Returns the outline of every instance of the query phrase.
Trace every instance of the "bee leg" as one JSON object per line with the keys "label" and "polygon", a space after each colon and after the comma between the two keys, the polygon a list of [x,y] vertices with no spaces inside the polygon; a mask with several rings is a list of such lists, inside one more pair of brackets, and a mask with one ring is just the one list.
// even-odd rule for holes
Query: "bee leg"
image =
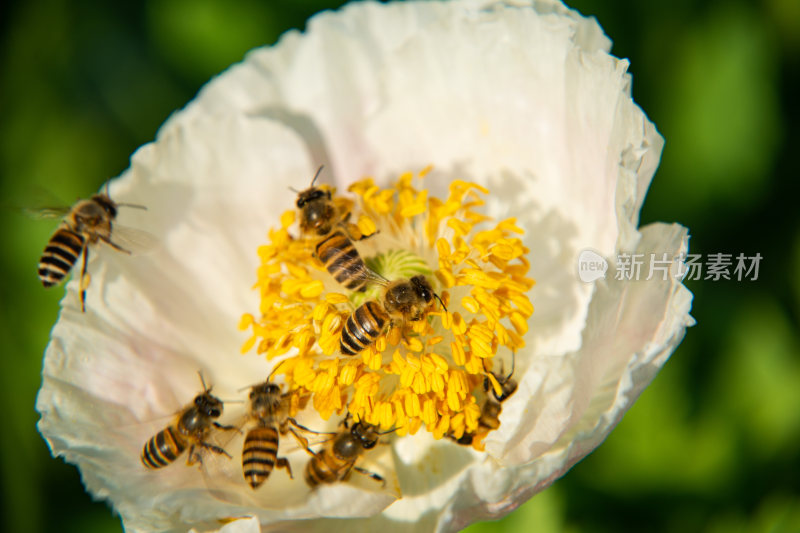
{"label": "bee leg", "polygon": [[87,269],[89,250],[88,246],[84,245],[83,252],[83,260],[80,280],[79,282],[80,288],[81,308],[83,313],[85,313],[85,308],[86,290],[88,286],[89,282],[87,280]]}
{"label": "bee leg", "polygon": [[333,432],[318,432],[310,429],[296,422],[293,418],[289,418],[289,421],[296,427],[289,427],[289,430],[300,445],[303,448],[313,456],[314,452],[310,450],[310,446],[308,442],[308,439],[299,434],[295,428],[301,429],[307,432],[319,435],[327,435],[333,438],[339,433]]}
{"label": "bee leg", "polygon": [[195,446],[196,445],[192,444],[189,451],[186,464],[189,466],[193,466],[195,463],[202,462],[200,454],[195,451]]}
{"label": "bee leg", "polygon": [[233,457],[222,448],[213,444],[205,442],[200,442],[199,445],[206,449],[218,454],[225,454],[229,459]]}
{"label": "bee leg", "polygon": [[[299,429],[300,429],[309,433],[318,434],[330,434],[328,433],[330,432],[320,432],[313,430],[310,429],[300,424],[293,418],[288,418],[289,422],[294,426]],[[330,433],[331,434],[335,435],[337,433]]]}
{"label": "bee leg", "polygon": [[224,430],[236,430],[240,433],[242,433],[243,432],[236,427],[237,426],[231,425],[223,425],[217,422],[213,422],[213,424],[216,428]]}
{"label": "bee leg", "polygon": [[99,236],[100,239],[107,244],[116,250],[130,255],[132,252],[124,248],[110,240],[110,238],[106,236]]}
{"label": "bee leg", "polygon": [[282,468],[286,470],[290,478],[293,479],[293,476],[290,464],[286,458],[282,457],[278,457],[275,464],[276,468]]}
{"label": "bee leg", "polygon": [[353,469],[363,475],[365,475],[376,481],[381,482],[384,488],[386,484],[385,479],[381,476],[375,473],[357,466],[354,466]]}

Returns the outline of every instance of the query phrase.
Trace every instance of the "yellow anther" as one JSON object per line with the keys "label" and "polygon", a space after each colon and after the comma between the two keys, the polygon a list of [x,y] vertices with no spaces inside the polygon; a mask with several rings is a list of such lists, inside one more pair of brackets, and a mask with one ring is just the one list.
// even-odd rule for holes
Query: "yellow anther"
{"label": "yellow anther", "polygon": [[243,331],[249,328],[253,324],[254,320],[253,315],[249,313],[245,313],[241,318],[238,327],[239,330]]}
{"label": "yellow anther", "polygon": [[406,348],[413,352],[421,352],[423,349],[423,345],[419,338],[412,338],[404,339],[404,344]]}
{"label": "yellow anther", "polygon": [[528,331],[528,326],[526,318],[521,313],[517,312],[513,312],[510,316],[510,320],[516,331],[519,335],[523,335]]}
{"label": "yellow anther", "polygon": [[435,439],[440,439],[447,433],[450,428],[450,414],[445,414],[440,418],[433,431],[432,432]]}
{"label": "yellow anther", "polygon": [[300,290],[300,294],[303,298],[310,299],[318,297],[323,293],[324,286],[321,280],[316,280],[309,283],[303,285]]}
{"label": "yellow anther", "polygon": [[453,334],[458,335],[464,334],[467,328],[466,323],[460,313],[456,312],[453,315],[453,323],[452,330]]}
{"label": "yellow anther", "polygon": [[375,225],[375,221],[369,217],[365,215],[361,215],[358,219],[357,226],[362,235],[374,235],[378,231],[378,227]]}
{"label": "yellow anther", "polygon": [[486,376],[489,380],[496,396],[499,397],[502,395],[502,387],[497,380],[495,376],[491,373],[487,373]]}
{"label": "yellow anther", "polygon": [[[439,281],[446,288],[450,288],[456,285],[456,279],[452,272],[444,268],[440,268],[435,274]],[[441,267],[441,261],[440,264]]]}
{"label": "yellow anther", "polygon": [[451,352],[455,365],[460,366],[464,366],[466,362],[466,356],[465,351],[462,344],[463,341],[459,340],[450,343]]}
{"label": "yellow anther", "polygon": [[330,292],[325,294],[325,301],[332,305],[345,304],[349,301],[347,296],[343,294],[335,292]]}
{"label": "yellow anther", "polygon": [[458,392],[451,388],[448,388],[447,393],[447,404],[451,411],[458,412],[461,408],[461,398]]}
{"label": "yellow anther", "polygon": [[429,427],[433,427],[437,423],[438,419],[438,415],[436,411],[436,407],[434,401],[429,398],[424,400],[422,409],[421,418],[423,422]]}
{"label": "yellow anther", "polygon": [[433,346],[443,341],[444,337],[440,335],[432,337],[431,337],[426,341],[426,345],[429,346]]}
{"label": "yellow anther", "polygon": [[342,386],[347,386],[352,385],[355,380],[358,370],[357,365],[352,363],[353,362],[349,362],[343,366],[339,374],[338,379],[338,383]]}
{"label": "yellow anther", "polygon": [[449,365],[446,359],[440,355],[435,353],[429,354],[430,359],[434,365],[437,372],[441,373],[445,373],[449,369]]}
{"label": "yellow anther", "polygon": [[476,315],[480,311],[480,307],[476,299],[470,296],[466,296],[461,299],[462,306],[470,312]]}
{"label": "yellow anther", "polygon": [[451,251],[450,244],[443,238],[441,238],[436,240],[436,248],[440,258],[447,258],[451,255]]}
{"label": "yellow anther", "polygon": [[242,354],[246,353],[252,349],[252,348],[255,344],[257,340],[257,336],[251,336],[245,342],[242,346],[240,350]]}
{"label": "yellow anther", "polygon": [[295,216],[296,214],[294,210],[289,211],[285,211],[280,217],[281,227],[285,229],[290,227],[295,221]]}
{"label": "yellow anther", "polygon": [[459,236],[463,236],[468,234],[472,230],[472,225],[468,223],[458,219],[454,218],[450,218],[447,222],[446,226],[450,228]]}

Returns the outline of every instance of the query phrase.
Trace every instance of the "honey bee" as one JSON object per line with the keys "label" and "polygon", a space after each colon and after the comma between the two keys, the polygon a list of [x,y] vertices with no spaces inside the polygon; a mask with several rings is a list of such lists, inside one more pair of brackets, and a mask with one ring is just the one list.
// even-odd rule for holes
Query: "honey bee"
{"label": "honey bee", "polygon": [[342,429],[327,443],[323,449],[316,453],[305,447],[312,456],[307,464],[305,472],[305,479],[309,486],[313,488],[323,484],[334,483],[340,481],[346,481],[354,470],[385,485],[385,480],[379,475],[364,469],[355,465],[360,456],[366,451],[375,447],[381,435],[386,434],[377,431],[375,426],[362,422],[357,422],[349,428],[347,417],[342,424]]}
{"label": "honey bee", "polygon": [[299,192],[295,203],[300,212],[300,228],[304,235],[324,236],[331,232],[334,226],[349,215],[349,212],[345,212],[333,202],[331,191],[314,185],[324,166],[320,166],[317,171],[308,189]]}
{"label": "honey bee", "polygon": [[367,284],[375,274],[371,273],[356,248],[353,241],[368,238],[372,235],[361,235],[356,226],[347,223],[351,213],[345,204],[334,199],[330,191],[314,185],[323,167],[321,165],[315,175],[309,188],[298,193],[296,205],[300,212],[300,227],[303,234],[321,239],[315,246],[316,255],[329,273],[347,289],[362,292],[366,289]]}
{"label": "honey bee", "polygon": [[141,454],[141,461],[146,468],[153,469],[162,468],[172,463],[189,447],[189,454],[187,460],[189,466],[202,461],[201,455],[197,448],[205,449],[218,454],[232,458],[224,449],[206,441],[212,426],[226,430],[234,429],[234,427],[219,424],[215,419],[219,418],[223,411],[223,402],[211,394],[211,387],[206,387],[202,374],[200,378],[203,386],[203,392],[195,397],[193,403],[184,408],[176,418],[174,422],[148,440],[143,447]]}
{"label": "honey bee", "polygon": [[512,353],[512,369],[508,376],[491,372],[500,386],[500,395],[493,387],[488,377],[485,377],[483,387],[486,393],[486,397],[482,406],[477,429],[474,433],[466,432],[458,439],[451,435],[447,435],[459,444],[466,445],[472,445],[474,439],[477,434],[484,434],[490,431],[498,429],[500,425],[499,416],[502,410],[502,403],[516,391],[518,386],[517,381],[513,379],[514,367],[514,356]]}
{"label": "honey bee", "polygon": [[289,414],[291,394],[282,392],[280,386],[273,383],[268,380],[252,387],[249,394],[250,404],[249,418],[256,423],[247,433],[244,440],[242,455],[242,470],[245,479],[254,490],[260,487],[268,478],[274,467],[285,469],[291,479],[293,477],[290,464],[286,458],[278,457],[279,433],[284,435],[291,431],[304,445],[306,441],[295,433],[294,427],[314,434],[313,431],[297,423]]}
{"label": "honey bee", "polygon": [[[90,199],[78,201],[75,205],[68,209],[60,225],[51,237],[40,259],[38,266],[38,275],[44,287],[50,287],[61,282],[71,270],[82,253],[83,258],[80,282],[81,309],[85,313],[85,297],[88,284],[87,267],[90,246],[96,245],[100,240],[116,250],[128,254],[132,253],[112,240],[112,224],[117,215],[118,206],[125,206],[145,209],[140,205],[115,203],[107,193],[94,194]],[[60,214],[61,210],[50,210],[46,215]]]}
{"label": "honey bee", "polygon": [[417,275],[409,279],[402,279],[391,282],[381,282],[385,287],[382,301],[370,300],[356,308],[346,321],[340,337],[340,352],[345,355],[355,355],[368,348],[389,325],[411,321],[418,321],[423,318],[432,300],[436,298],[444,309],[443,301],[433,290],[427,279],[422,275]]}
{"label": "honey bee", "polygon": [[369,270],[352,241],[343,228],[337,228],[316,244],[316,255],[336,281],[349,290],[364,292],[370,281],[375,279],[376,274]]}

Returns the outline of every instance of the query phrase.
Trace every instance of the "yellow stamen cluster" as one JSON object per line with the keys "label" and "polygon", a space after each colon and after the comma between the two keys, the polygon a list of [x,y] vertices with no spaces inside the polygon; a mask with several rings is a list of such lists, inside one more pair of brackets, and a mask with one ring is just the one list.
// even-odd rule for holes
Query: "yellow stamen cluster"
{"label": "yellow stamen cluster", "polygon": [[[490,373],[493,358],[503,346],[508,357],[523,346],[528,320],[534,310],[526,294],[535,282],[527,276],[529,265],[516,222],[511,218],[489,226],[490,218],[474,210],[484,204],[481,194],[489,194],[484,187],[462,181],[452,181],[447,199],[443,201],[413,187],[413,174],[403,174],[392,188],[381,189],[369,178],[353,184],[348,190],[355,195],[359,230],[370,237],[357,243],[360,254],[375,271],[391,280],[418,274],[434,274],[428,278],[447,310],[434,298],[423,320],[394,323],[358,356],[346,356],[339,353],[339,339],[345,322],[356,307],[368,299],[382,300],[383,288],[376,284],[365,293],[350,294],[333,280],[313,253],[319,238],[293,238],[290,232],[297,214],[289,210],[282,215],[280,228],[269,232],[269,243],[259,248],[260,265],[255,286],[261,294],[260,317],[245,313],[239,327],[253,332],[242,348],[243,353],[254,348],[269,359],[287,354],[277,370],[292,391],[311,395],[314,408],[326,419],[346,408],[352,417],[402,434],[415,432],[423,425],[437,438],[478,432],[481,405],[476,396],[484,398],[483,384],[486,377],[499,394],[497,379]],[[380,271],[386,264],[403,264],[398,271]],[[401,260],[393,262],[399,248]],[[418,175],[422,180],[428,168]]]}

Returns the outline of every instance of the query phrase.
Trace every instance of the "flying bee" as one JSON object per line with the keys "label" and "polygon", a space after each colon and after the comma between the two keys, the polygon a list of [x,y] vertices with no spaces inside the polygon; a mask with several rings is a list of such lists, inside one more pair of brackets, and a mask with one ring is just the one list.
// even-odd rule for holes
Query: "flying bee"
{"label": "flying bee", "polygon": [[296,205],[300,212],[300,227],[303,234],[320,239],[315,246],[316,255],[329,273],[348,290],[364,291],[370,279],[376,275],[369,270],[356,248],[353,241],[363,239],[372,236],[362,234],[354,224],[349,224],[350,208],[345,199],[333,197],[329,189],[320,187],[314,185],[323,167],[320,166],[308,189],[298,192]]}
{"label": "flying bee", "polygon": [[38,275],[44,287],[50,287],[61,282],[73,268],[79,257],[83,253],[83,258],[80,282],[81,309],[85,313],[85,297],[88,284],[87,266],[90,246],[95,246],[100,240],[116,250],[128,254],[132,253],[112,240],[112,232],[113,222],[117,215],[118,207],[125,206],[146,209],[141,205],[116,203],[108,196],[108,185],[105,193],[96,194],[85,200],[80,200],[67,210],[56,209],[46,210],[45,217],[57,214],[65,214],[61,223],[51,237],[40,259],[38,266]]}
{"label": "flying bee", "polygon": [[231,456],[222,448],[206,441],[212,427],[225,430],[236,429],[232,426],[220,425],[216,420],[223,413],[223,402],[211,394],[211,387],[206,387],[203,377],[200,375],[203,392],[195,397],[193,402],[182,410],[177,416],[174,422],[148,440],[143,447],[141,455],[141,460],[145,467],[152,469],[162,468],[172,463],[189,447],[189,454],[187,460],[189,466],[202,461],[201,455],[197,448],[205,449],[221,455]]}
{"label": "flying bee", "polygon": [[355,464],[362,454],[376,446],[381,435],[386,434],[378,431],[375,426],[362,422],[357,422],[349,428],[347,416],[342,423],[342,428],[332,439],[328,441],[323,449],[316,453],[305,447],[312,456],[307,464],[305,472],[305,479],[309,486],[313,488],[323,484],[333,483],[347,480],[354,470],[384,484],[385,480],[379,475],[359,467]]}
{"label": "flying bee", "polygon": [[502,410],[502,403],[510,397],[517,389],[518,385],[517,381],[513,379],[515,355],[512,352],[512,365],[511,372],[506,376],[494,372],[490,372],[497,382],[500,390],[499,395],[488,376],[484,378],[483,388],[486,394],[486,397],[482,406],[477,429],[474,433],[466,432],[458,439],[451,435],[447,435],[454,439],[459,444],[471,446],[476,435],[481,433],[485,434],[500,427],[499,416]]}
{"label": "flying bee", "polygon": [[248,431],[244,440],[242,455],[242,469],[244,477],[253,489],[260,487],[268,478],[274,467],[285,469],[291,479],[293,477],[290,464],[286,458],[277,456],[280,434],[286,435],[290,431],[305,446],[307,441],[295,433],[295,428],[314,433],[313,431],[299,424],[290,415],[291,393],[282,393],[280,386],[268,380],[252,387],[249,394],[250,404],[249,417],[256,425]]}
{"label": "flying bee", "polygon": [[382,301],[369,300],[354,310],[346,321],[340,335],[340,352],[345,355],[356,355],[367,348],[391,325],[408,321],[418,321],[423,319],[429,306],[435,297],[444,308],[442,300],[433,290],[427,279],[422,275],[417,275],[409,279],[401,279],[390,282],[381,282],[385,287]]}

